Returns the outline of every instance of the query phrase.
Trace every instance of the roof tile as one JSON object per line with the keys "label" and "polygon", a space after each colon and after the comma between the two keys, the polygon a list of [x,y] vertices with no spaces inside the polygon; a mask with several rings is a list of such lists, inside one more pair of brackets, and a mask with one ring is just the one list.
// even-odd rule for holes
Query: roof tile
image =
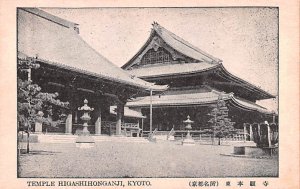
{"label": "roof tile", "polygon": [[112,63],[87,44],[75,31],[46,19],[23,9],[18,9],[18,48],[19,54],[24,54],[30,57],[39,57],[39,58],[47,61],[47,63],[51,64],[64,66],[76,69],[80,72],[83,70],[88,74],[94,75],[99,77],[145,89],[161,90],[165,90],[167,86],[158,86],[135,77],[130,77],[132,76]]}

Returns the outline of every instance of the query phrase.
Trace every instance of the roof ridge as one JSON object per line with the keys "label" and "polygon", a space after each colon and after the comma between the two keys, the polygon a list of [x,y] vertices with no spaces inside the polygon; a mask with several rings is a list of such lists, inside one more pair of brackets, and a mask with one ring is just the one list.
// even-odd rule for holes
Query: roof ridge
{"label": "roof ridge", "polygon": [[25,8],[20,8],[20,9],[35,15],[47,20],[51,21],[52,22],[68,28],[72,27],[73,30],[75,26],[76,28],[79,24],[70,21],[59,17],[49,13],[43,10],[37,8],[23,7]]}
{"label": "roof ridge", "polygon": [[[88,48],[89,48],[93,51],[99,56],[102,58],[108,63],[112,66],[117,69],[121,69],[121,68],[117,66],[117,65],[113,63],[105,57],[92,47],[84,40],[83,39],[80,35],[75,35],[75,37],[76,37],[84,43],[87,47]],[[137,77],[132,77],[132,75],[131,74],[127,72],[122,70],[124,74],[128,76],[128,78],[132,79],[133,81],[130,82],[136,82],[140,81],[143,82],[143,85],[148,87],[150,88],[154,86],[159,87],[159,86],[163,87],[168,85],[157,85],[153,83],[149,82],[148,82]],[[142,84],[138,84],[141,85],[142,87]],[[98,61],[97,64],[99,64]]]}
{"label": "roof ridge", "polygon": [[194,50],[213,60],[213,61],[218,63],[221,62],[222,62],[222,60],[213,56],[209,54],[197,47],[193,45],[187,41],[175,34],[170,31],[157,23],[158,22],[155,22],[151,25],[153,25],[153,29],[159,34],[161,33],[161,30],[163,30],[168,34],[175,40]]}
{"label": "roof ridge", "polygon": [[[18,36],[19,41],[18,48],[19,52],[17,56],[22,58],[22,53],[31,57],[36,56],[36,54],[40,54],[40,59],[46,63],[58,66],[69,70],[110,80],[122,84],[130,85],[132,87],[137,87],[144,90],[148,90],[152,89],[153,91],[166,89],[168,87],[153,84],[138,78],[132,78],[129,73],[126,72],[109,60],[91,46],[79,35],[72,29],[70,29],[66,26],[63,26],[42,17],[23,8],[18,10],[19,31]],[[35,36],[32,32],[32,25],[28,25],[29,22],[35,23],[36,29]],[[30,42],[27,41],[28,34],[31,38]],[[37,9],[31,9],[35,11],[40,11]],[[48,45],[50,39],[52,43]],[[51,28],[55,26],[55,29]]]}

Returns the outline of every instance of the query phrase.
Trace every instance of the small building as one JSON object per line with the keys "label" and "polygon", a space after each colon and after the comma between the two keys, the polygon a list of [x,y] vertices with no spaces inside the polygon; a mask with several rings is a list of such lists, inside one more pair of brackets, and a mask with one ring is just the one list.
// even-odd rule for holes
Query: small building
{"label": "small building", "polygon": [[[78,111],[78,107],[82,107],[84,99],[88,99],[88,105],[95,109],[91,114],[92,119],[89,123],[89,131],[98,135],[102,133],[101,130],[107,120],[114,123],[113,130],[111,133],[118,135],[122,134],[122,129],[121,125],[124,121],[124,106],[128,99],[140,95],[147,95],[150,91],[161,91],[166,90],[167,86],[163,86],[155,85],[131,75],[115,65],[86,43],[79,35],[79,25],[57,17],[39,9],[33,8],[18,8],[17,12],[18,50],[18,61],[33,61],[41,66],[39,69],[29,69],[29,79],[40,86],[44,92],[58,92],[60,100],[69,102],[70,106],[66,113],[66,122],[56,128],[48,128],[48,131],[57,132],[68,134],[74,134],[82,125],[80,118],[82,113]],[[116,106],[116,113],[114,117],[111,117],[110,106]]]}
{"label": "small building", "polygon": [[[189,114],[194,123],[193,130],[199,130],[211,127],[208,122],[210,118],[209,114],[212,109],[211,105],[215,105],[220,97],[224,100],[229,108],[229,117],[236,123],[235,127],[239,129],[243,128],[244,123],[261,122],[267,120],[272,123],[274,113],[256,103],[257,100],[275,98],[275,96],[252,84],[228,72],[223,65],[221,60],[207,53],[191,44],[155,22],[152,29],[150,36],[146,42],[141,48],[122,68],[132,75],[149,82],[153,82],[159,85],[169,85],[169,89],[162,94],[141,96],[132,100],[125,105],[130,108],[141,111],[148,117],[150,113],[150,104],[153,108],[153,130],[164,131],[169,131],[173,128],[176,130],[184,130],[183,122]],[[145,120],[144,130],[149,130],[150,126],[149,119]]]}

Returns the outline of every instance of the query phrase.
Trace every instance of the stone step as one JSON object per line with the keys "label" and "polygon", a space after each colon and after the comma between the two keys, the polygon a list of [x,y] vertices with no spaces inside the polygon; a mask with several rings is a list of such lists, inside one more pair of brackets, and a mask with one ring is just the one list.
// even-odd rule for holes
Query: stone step
{"label": "stone step", "polygon": [[[41,143],[74,143],[76,140],[77,136],[75,135],[38,135],[38,141]],[[94,138],[95,142],[103,142],[107,141],[122,142],[130,142],[145,143],[149,142],[147,139],[138,137],[127,137],[119,136],[121,137],[111,136],[91,136]]]}

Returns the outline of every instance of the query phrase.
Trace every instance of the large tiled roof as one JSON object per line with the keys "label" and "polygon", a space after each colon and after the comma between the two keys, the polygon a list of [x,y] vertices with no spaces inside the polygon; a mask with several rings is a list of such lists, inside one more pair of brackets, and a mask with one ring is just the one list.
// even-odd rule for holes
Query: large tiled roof
{"label": "large tiled roof", "polygon": [[78,24],[61,18],[48,13],[40,9],[34,8],[27,8],[22,10],[25,10],[37,16],[38,16],[55,23],[68,28],[74,29],[74,27],[78,26]]}
{"label": "large tiled roof", "polygon": [[[251,102],[234,97],[233,94],[227,94],[218,92],[218,91],[213,90],[209,92],[194,93],[182,94],[162,95],[158,95],[152,96],[152,106],[155,107],[181,106],[200,105],[204,105],[215,104],[218,100],[219,96],[222,95],[222,96],[225,101],[229,101],[234,105],[240,108],[245,109],[249,111],[258,111],[262,113],[271,114],[272,112],[261,106]],[[126,106],[129,107],[149,107],[150,105],[150,96],[145,96],[147,97],[140,97],[128,102],[127,102]]]}
{"label": "large tiled roof", "polygon": [[44,60],[46,63],[72,70],[85,74],[94,76],[116,82],[133,86],[144,89],[165,90],[168,86],[158,86],[135,77],[133,77],[129,74],[109,61],[90,46],[78,35],[74,28],[63,26],[62,22],[66,25],[71,23],[60,20],[47,15],[49,14],[42,14],[40,10],[23,8],[25,9],[18,9],[18,49],[19,53],[32,57],[38,57],[39,60]]}
{"label": "large tiled roof", "polygon": [[[223,65],[221,60],[210,55],[181,38],[176,35],[158,24],[154,22],[152,31],[150,36],[147,41],[135,56],[125,64],[121,67],[127,70],[131,75],[139,77],[144,79],[156,77],[171,76],[190,74],[198,73],[206,71],[217,68],[223,76],[229,81],[235,83],[240,86],[243,86],[243,88],[254,92],[258,100],[263,99],[274,98],[275,96],[252,84],[232,74],[225,69]],[[151,42],[152,38],[157,34],[164,40],[164,42],[168,45],[177,51],[181,53],[194,59],[199,60],[199,62],[195,63],[184,63],[162,64],[153,64],[142,66],[132,69],[130,69],[133,64],[135,59],[143,52]]]}
{"label": "large tiled roof", "polygon": [[274,98],[274,96],[250,83],[237,77],[230,73],[225,69],[221,63],[219,64],[212,64],[204,62],[200,63],[194,63],[172,64],[162,64],[154,66],[144,67],[139,68],[130,70],[126,70],[130,75],[136,76],[143,79],[155,77],[173,76],[175,77],[179,75],[185,75],[199,73],[204,72],[215,69],[218,69],[222,75],[222,77],[224,77],[229,80],[237,83],[241,86],[248,88],[255,91],[262,96],[259,97],[262,99],[270,98]]}
{"label": "large tiled roof", "polygon": [[197,47],[194,46],[188,42],[171,32],[155,22],[153,25],[153,30],[169,45],[179,52],[180,52],[185,55],[197,60],[207,62],[215,62],[213,63],[221,62],[221,60],[205,52]]}
{"label": "large tiled roof", "polygon": [[177,51],[199,62],[205,62],[213,64],[217,64],[223,61],[205,52],[197,47],[194,46],[188,42],[171,32],[158,24],[158,23],[154,22],[151,34],[147,41],[136,54],[136,55],[131,58],[127,63],[122,66],[123,69],[126,69],[130,67],[139,54],[143,52],[143,51],[151,42],[152,38],[156,35],[157,35],[162,38],[165,43]]}

